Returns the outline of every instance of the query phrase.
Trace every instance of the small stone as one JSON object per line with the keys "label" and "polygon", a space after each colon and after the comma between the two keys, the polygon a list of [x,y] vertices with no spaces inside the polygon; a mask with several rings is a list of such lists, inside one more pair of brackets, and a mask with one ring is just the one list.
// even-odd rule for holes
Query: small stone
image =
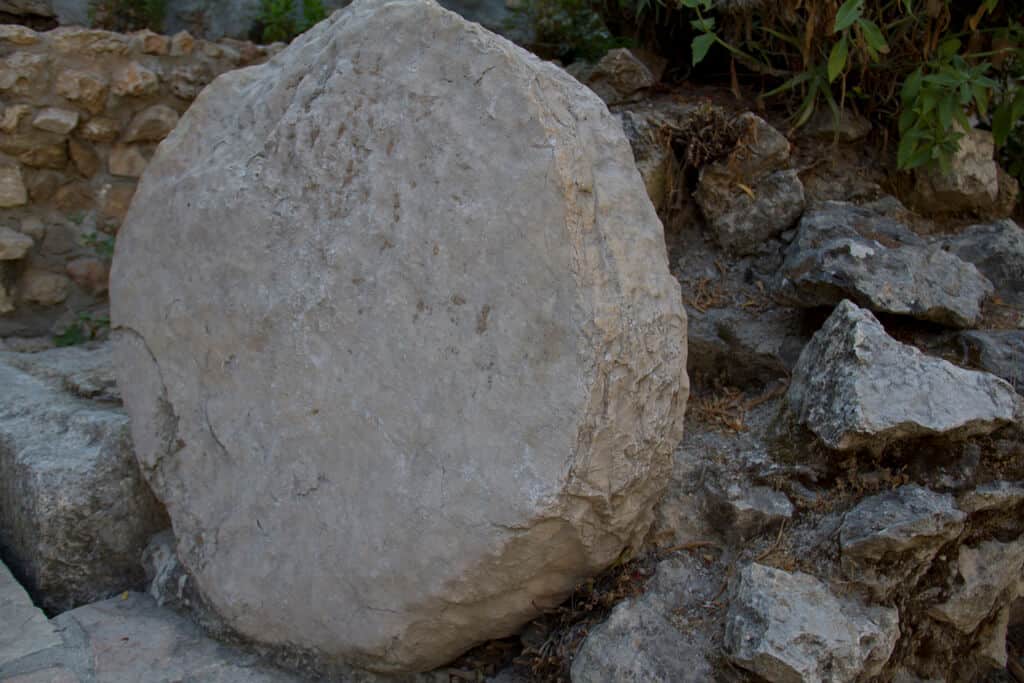
{"label": "small stone", "polygon": [[23,275],[18,285],[18,292],[20,300],[31,304],[37,304],[43,306],[52,306],[63,302],[68,296],[70,283],[69,279],[64,275],[37,269],[29,269]]}
{"label": "small stone", "polygon": [[115,183],[106,185],[101,191],[99,201],[101,218],[105,221],[116,226],[121,224],[129,208],[136,189],[135,183]]}
{"label": "small stone", "polygon": [[20,168],[16,166],[0,166],[0,208],[9,208],[24,205],[28,202],[28,196]]}
{"label": "small stone", "polygon": [[626,48],[616,48],[608,51],[587,74],[584,83],[594,90],[607,104],[616,104],[625,101],[656,84],[657,80],[647,65]]}
{"label": "small stone", "polygon": [[156,94],[158,90],[159,79],[156,73],[135,61],[117,71],[112,86],[112,92],[118,96],[142,97]]}
{"label": "small stone", "polygon": [[131,40],[129,36],[109,31],[76,27],[60,27],[47,33],[51,44],[58,52],[67,54],[100,56],[107,55],[127,55],[131,49]]}
{"label": "small stone", "polygon": [[157,55],[167,55],[170,48],[170,39],[166,36],[158,34],[146,29],[133,34],[139,41],[141,45],[141,51],[146,54]]}
{"label": "small stone", "polygon": [[711,165],[721,170],[720,174],[731,174],[735,181],[751,185],[775,172],[788,169],[791,145],[783,134],[760,117],[747,111],[736,119],[736,126],[740,132],[736,145],[725,159],[715,162]]}
{"label": "small stone", "polygon": [[141,176],[146,166],[148,161],[137,146],[119,144],[112,147],[109,154],[108,163],[109,171],[112,175],[137,178]]}
{"label": "small stone", "polygon": [[960,140],[958,149],[953,158],[950,171],[945,172],[936,167],[928,166],[915,171],[915,182],[912,195],[910,199],[915,208],[927,213],[942,213],[975,212],[988,210],[997,202],[999,193],[998,165],[995,160],[992,132],[972,128]]}
{"label": "small stone", "polygon": [[1009,510],[1024,502],[1024,482],[1002,481],[996,481],[979,486],[975,490],[964,493],[958,499],[957,504],[960,509],[970,514],[995,510]]}
{"label": "small stone", "polygon": [[35,216],[29,216],[21,219],[20,231],[37,242],[41,242],[46,235],[46,229],[41,219]]}
{"label": "small stone", "polygon": [[843,300],[801,353],[785,398],[791,416],[818,436],[825,445],[835,450],[880,449],[890,442],[926,436],[962,437],[988,433],[1013,422],[1021,401],[1008,383],[988,373],[966,370],[943,360],[929,356],[890,337],[871,312]]}
{"label": "small stone", "polygon": [[773,683],[850,683],[880,674],[893,651],[900,634],[898,611],[894,608],[868,606],[853,600],[843,600],[831,593],[826,585],[814,577],[801,572],[792,573],[754,563],[742,569],[726,619],[725,648],[733,662]]}
{"label": "small stone", "polygon": [[37,44],[40,39],[39,34],[28,27],[14,24],[5,24],[0,26],[0,43],[6,43],[19,46],[25,46]]}
{"label": "small stone", "polygon": [[205,85],[212,81],[213,75],[208,66],[204,64],[181,66],[172,69],[170,80],[172,93],[178,97],[190,101],[194,99]]}
{"label": "small stone", "polygon": [[33,107],[23,104],[5,106],[2,118],[0,118],[0,131],[7,133],[14,133],[17,129],[22,119],[30,115]]}
{"label": "small stone", "polygon": [[39,95],[46,90],[49,80],[49,57],[41,54],[32,54],[24,52],[17,52],[0,60],[0,91],[7,91],[14,95],[27,96]]}
{"label": "small stone", "polygon": [[964,360],[1009,382],[1020,394],[1024,394],[1024,330],[973,330],[960,333],[958,339],[963,351]]}
{"label": "small stone", "polygon": [[916,485],[906,485],[893,490],[865,498],[844,516],[840,532],[841,565],[848,578],[871,588],[877,598],[884,599],[895,587],[912,585],[927,569],[941,547],[958,536],[963,529],[966,515],[955,507],[952,496],[937,493]]}
{"label": "small stone", "polygon": [[186,56],[192,53],[194,45],[194,38],[186,31],[181,31],[170,38],[170,56]]}
{"label": "small stone", "polygon": [[819,109],[803,128],[805,134],[827,141],[837,140],[844,143],[855,142],[864,138],[871,132],[872,127],[870,121],[861,115],[846,109],[842,109],[838,121],[830,109]]}
{"label": "small stone", "polygon": [[930,609],[928,613],[932,618],[949,623],[965,634],[973,633],[981,623],[996,610],[1012,603],[1022,592],[1022,572],[1024,568],[1024,538],[1008,543],[987,541],[973,547],[960,547],[956,565],[956,573],[952,580],[953,588],[948,600]]}
{"label": "small stone", "polygon": [[58,143],[56,144],[45,144],[28,149],[18,155],[17,159],[27,166],[38,168],[48,168],[61,170],[66,167],[68,160],[67,143]]}
{"label": "small stone", "polygon": [[66,272],[75,284],[94,295],[98,295],[107,291],[109,282],[109,265],[93,257],[85,257],[72,260],[66,266]]}
{"label": "small stone", "polygon": [[694,196],[708,222],[709,227],[717,243],[732,254],[742,255],[754,253],[766,242],[794,225],[803,212],[806,204],[803,186],[795,169],[775,172],[750,185],[740,186],[728,166],[715,164],[705,167],[700,176],[697,190]]}
{"label": "small stone", "polygon": [[726,538],[737,541],[742,541],[779,527],[783,523],[791,519],[794,513],[793,505],[784,493],[765,487],[745,487],[734,481],[723,488],[707,485],[706,491],[709,520],[713,527],[719,530]]}
{"label": "small stone", "polygon": [[79,173],[85,177],[90,178],[99,170],[100,164],[100,159],[94,148],[88,143],[72,138],[69,142],[69,152],[71,159]]}
{"label": "small stone", "polygon": [[39,129],[59,134],[64,135],[72,131],[78,124],[79,116],[78,112],[52,107],[47,107],[39,111],[33,119],[33,126]]}
{"label": "small stone", "polygon": [[121,127],[119,122],[113,119],[100,117],[91,119],[84,124],[79,131],[79,135],[88,141],[108,143],[117,139]]}
{"label": "small stone", "polygon": [[29,197],[32,202],[45,202],[51,199],[59,188],[65,181],[65,177],[63,173],[51,170],[40,170],[32,169],[26,175],[25,184],[28,191]]}
{"label": "small stone", "polygon": [[943,248],[964,261],[974,264],[981,273],[993,283],[997,296],[1005,303],[1024,308],[1024,230],[1010,218],[989,223],[972,225],[952,236],[944,237],[940,242]]}
{"label": "small stone", "polygon": [[109,85],[107,79],[101,75],[91,71],[86,71],[69,69],[61,72],[58,76],[55,86],[57,94],[81,106],[94,115],[100,113],[105,107]]}
{"label": "small stone", "polygon": [[89,210],[94,204],[94,197],[92,189],[87,182],[72,182],[60,186],[54,196],[54,204],[62,211],[66,213],[73,213]]}
{"label": "small stone", "polygon": [[26,235],[4,226],[0,226],[0,261],[13,260],[17,260],[23,258],[33,246],[34,242],[32,238]]}
{"label": "small stone", "polygon": [[146,108],[135,115],[125,131],[123,142],[158,142],[168,135],[178,123],[179,115],[175,110],[166,105],[160,104]]}

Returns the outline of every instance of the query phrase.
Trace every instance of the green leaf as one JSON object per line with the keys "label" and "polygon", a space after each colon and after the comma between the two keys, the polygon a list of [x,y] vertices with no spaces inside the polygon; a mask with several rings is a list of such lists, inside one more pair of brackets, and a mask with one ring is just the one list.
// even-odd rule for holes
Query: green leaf
{"label": "green leaf", "polygon": [[697,31],[706,33],[712,31],[715,25],[715,21],[714,17],[702,18],[699,19],[691,21],[691,26]]}
{"label": "green leaf", "polygon": [[694,38],[691,45],[692,55],[692,64],[696,65],[702,61],[705,57],[710,48],[714,43],[716,39],[714,33],[705,33]]}
{"label": "green leaf", "polygon": [[864,37],[870,48],[880,53],[885,54],[889,53],[889,47],[879,27],[870,20],[861,18],[857,22],[863,33]]}
{"label": "green leaf", "polygon": [[915,100],[921,88],[923,80],[923,73],[921,68],[919,67],[905,79],[904,83],[901,90],[901,100],[904,106],[906,106]]}
{"label": "green leaf", "polygon": [[956,108],[956,103],[952,97],[945,97],[938,103],[938,116],[941,127],[945,130],[949,130],[952,126],[954,111]]}
{"label": "green leaf", "polygon": [[996,145],[1000,147],[1004,145],[1013,127],[1012,106],[1010,102],[1004,102],[994,111],[992,122],[992,131],[994,139]]}
{"label": "green leaf", "polygon": [[905,132],[913,126],[917,119],[916,113],[911,109],[904,109],[900,115],[898,122],[898,128],[901,133]]}
{"label": "green leaf", "polygon": [[948,59],[957,54],[960,49],[962,44],[960,40],[956,38],[951,38],[942,42],[939,46],[937,52],[939,59]]}
{"label": "green leaf", "polygon": [[900,169],[908,169],[908,162],[916,150],[916,140],[908,136],[903,136],[900,141],[897,151],[897,164]]}
{"label": "green leaf", "polygon": [[829,83],[833,82],[844,69],[846,65],[848,54],[848,44],[847,35],[843,34],[842,38],[838,42],[833,45],[828,61],[827,70]]}
{"label": "green leaf", "polygon": [[863,0],[846,0],[837,12],[835,22],[833,33],[837,33],[850,27],[861,15],[863,7]]}
{"label": "green leaf", "polygon": [[984,87],[977,83],[974,83],[972,87],[974,101],[977,107],[979,115],[984,118],[987,118],[987,114],[989,97],[989,92],[988,88]]}

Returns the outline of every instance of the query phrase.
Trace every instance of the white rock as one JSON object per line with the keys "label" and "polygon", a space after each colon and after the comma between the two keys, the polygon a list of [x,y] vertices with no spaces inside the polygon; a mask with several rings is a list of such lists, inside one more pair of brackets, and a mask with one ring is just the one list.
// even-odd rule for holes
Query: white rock
{"label": "white rock", "polygon": [[53,107],[48,107],[39,111],[33,119],[32,124],[35,128],[64,135],[70,132],[77,126],[79,118],[78,112],[71,110],[62,109]]}

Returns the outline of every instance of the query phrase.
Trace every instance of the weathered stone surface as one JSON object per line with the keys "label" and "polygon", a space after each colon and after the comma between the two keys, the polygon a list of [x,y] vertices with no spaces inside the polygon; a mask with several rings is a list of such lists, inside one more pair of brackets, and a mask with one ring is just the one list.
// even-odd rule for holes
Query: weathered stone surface
{"label": "weathered stone surface", "polygon": [[956,505],[963,511],[971,514],[993,510],[1008,510],[1024,502],[1024,482],[995,481],[980,486],[959,496]]}
{"label": "weathered stone surface", "polygon": [[841,564],[849,579],[867,586],[881,599],[898,586],[912,586],[925,571],[942,546],[956,538],[963,529],[966,515],[955,507],[952,496],[937,493],[916,485],[906,485],[893,490],[865,498],[844,516],[840,532]]}
{"label": "weathered stone surface", "polygon": [[32,107],[24,104],[8,105],[4,108],[2,117],[0,117],[0,131],[7,133],[12,133],[16,131],[22,119],[28,117],[32,112]]}
{"label": "weathered stone surface", "polygon": [[118,71],[115,75],[111,88],[114,95],[122,96],[142,97],[152,95],[158,91],[159,79],[157,74],[137,62],[132,62]]}
{"label": "weathered stone surface", "polygon": [[213,79],[213,74],[207,67],[201,65],[185,65],[174,68],[171,72],[170,79],[171,92],[178,97],[187,100],[191,100],[195,98],[203,87]]}
{"label": "weathered stone surface", "polygon": [[140,555],[151,534],[166,526],[166,515],[143,481],[133,457],[127,416],[116,406],[88,400],[68,390],[73,386],[95,387],[97,370],[81,358],[84,350],[73,348],[30,354],[0,354],[0,381],[6,398],[0,405],[0,540],[6,556],[44,607],[58,612],[139,585],[143,577]]}
{"label": "weathered stone surface", "polygon": [[38,34],[30,28],[24,26],[13,24],[0,25],[0,42],[20,46],[26,46],[38,43],[40,39]]}
{"label": "weathered stone surface", "polygon": [[994,142],[991,132],[971,128],[960,141],[958,150],[952,160],[952,167],[948,173],[930,166],[915,171],[915,181],[911,200],[916,208],[931,213],[950,213],[985,210],[996,202],[999,192],[998,167],[994,157]]}
{"label": "weathered stone surface", "polygon": [[194,39],[188,31],[180,31],[171,37],[170,42],[170,55],[175,56],[186,56],[192,53],[194,46]]}
{"label": "weathered stone surface", "polygon": [[15,95],[24,96],[37,95],[45,90],[49,81],[48,76],[49,57],[42,54],[33,54],[18,51],[0,60],[0,91],[5,91]]}
{"label": "weathered stone surface", "polygon": [[1006,219],[985,224],[973,225],[954,235],[942,240],[943,247],[963,260],[974,264],[982,274],[994,284],[996,293],[1004,302],[1024,307],[1024,230],[1012,220]]}
{"label": "weathered stone surface", "polygon": [[55,87],[57,94],[81,106],[91,113],[96,114],[102,112],[105,106],[108,90],[108,81],[103,75],[90,71],[77,70],[70,69],[61,72],[57,77]]}
{"label": "weathered stone surface", "polygon": [[110,149],[108,160],[108,169],[111,174],[117,176],[136,178],[140,177],[145,169],[148,162],[139,147],[135,145],[116,144]]}
{"label": "weathered stone surface", "polygon": [[16,166],[0,166],[0,208],[8,208],[23,205],[27,203],[28,199],[27,191],[25,186],[20,168]]}
{"label": "weathered stone surface", "polygon": [[66,213],[72,213],[90,210],[94,203],[94,198],[91,186],[84,182],[73,182],[60,186],[53,197],[54,205],[60,210]]}
{"label": "weathered stone surface", "polygon": [[882,446],[893,441],[931,435],[962,436],[988,433],[1013,421],[1021,401],[1008,383],[988,373],[965,370],[943,360],[927,356],[915,348],[892,339],[872,314],[848,301],[842,301],[801,354],[786,395],[787,406],[799,424],[806,426],[829,447],[840,451]]}
{"label": "weathered stone surface", "polygon": [[161,104],[152,106],[141,111],[132,119],[126,130],[123,138],[123,142],[157,142],[165,138],[177,124],[179,119],[178,113],[170,107]]}
{"label": "weathered stone surface", "polygon": [[858,114],[847,109],[841,109],[838,121],[830,109],[825,108],[819,110],[805,125],[802,129],[804,133],[827,141],[836,140],[845,143],[855,142],[864,138],[870,133],[872,127],[870,121]]}
{"label": "weathered stone surface", "polygon": [[3,617],[0,621],[0,667],[4,664],[59,644],[61,640],[44,614],[32,602],[29,596],[4,564],[0,561],[0,613]]}
{"label": "weathered stone surface", "polygon": [[49,17],[54,14],[50,0],[0,0],[0,12],[3,12],[16,15],[33,15]]}
{"label": "weathered stone surface", "polygon": [[708,486],[706,492],[707,513],[711,524],[717,529],[722,530],[724,536],[730,540],[739,542],[775,528],[792,518],[795,510],[785,493],[761,486],[746,487],[736,482],[732,482],[723,487]]}
{"label": "weathered stone surface", "polygon": [[109,266],[97,258],[91,257],[81,257],[68,262],[66,266],[66,271],[71,280],[80,287],[93,294],[98,295],[108,291]]}
{"label": "weathered stone surface", "polygon": [[596,92],[607,104],[614,104],[626,101],[656,84],[658,79],[647,65],[633,54],[631,50],[624,48],[618,48],[609,51],[585,74],[583,82]]}
{"label": "weathered stone surface", "polygon": [[92,177],[99,170],[100,164],[100,160],[96,151],[90,144],[75,139],[71,139],[68,146],[69,154],[73,163],[80,174],[87,178]]}
{"label": "weathered stone surface", "polygon": [[974,547],[960,547],[951,593],[946,601],[933,607],[927,614],[938,620],[950,623],[962,633],[973,633],[990,614],[1010,604],[1024,592],[1024,538],[1008,543],[1001,543],[997,541],[986,541]]}
{"label": "weathered stone surface", "polygon": [[[599,100],[563,72],[429,2],[360,0],[300,37],[272,62],[217,78],[159,147],[119,235],[111,292],[121,380],[142,467],[173,516],[180,558],[223,619],[243,635],[270,644],[286,644],[382,670],[430,669],[480,641],[512,631],[643,538],[667,478],[686,396],[685,323],[678,287],[668,271],[661,227],[640,182],[620,126]],[[275,397],[254,405],[253,393]]]}
{"label": "weathered stone surface", "polygon": [[23,344],[21,349],[11,347],[10,351],[21,351],[3,356],[4,363],[77,397],[106,402],[120,401],[120,394],[117,388],[112,365],[112,356],[109,344],[92,344],[56,349],[51,345],[41,347],[37,344]]}
{"label": "weathered stone surface", "polygon": [[68,133],[77,126],[79,117],[78,112],[70,110],[53,107],[47,107],[40,110],[33,119],[33,126],[39,129],[63,135]]}
{"label": "weathered stone surface", "polygon": [[28,251],[33,246],[33,242],[32,238],[28,236],[4,226],[0,226],[0,261],[9,260],[15,260],[23,258]]}
{"label": "weathered stone surface", "polygon": [[992,284],[971,264],[945,251],[937,244],[930,245],[900,223],[871,209],[844,202],[820,202],[808,210],[800,221],[796,237],[788,247],[777,285],[778,294],[785,303],[805,307],[834,305],[846,297],[874,311],[904,315],[958,327],[969,327],[980,319],[982,302],[993,290]]}
{"label": "weathered stone surface", "polygon": [[83,124],[78,134],[85,139],[95,142],[112,142],[118,137],[120,130],[120,125],[116,120],[102,117],[97,117],[90,120]]}
{"label": "weathered stone surface", "polygon": [[115,183],[104,186],[100,193],[99,203],[101,219],[109,224],[116,226],[121,224],[130,206],[136,187],[134,183]]}
{"label": "weathered stone surface", "polygon": [[159,55],[167,55],[170,47],[170,37],[158,34],[146,29],[147,30],[138,31],[133,34],[139,41],[142,52],[146,54]]}
{"label": "weathered stone surface", "polygon": [[1005,380],[1015,387],[1018,392],[1024,394],[1024,330],[972,330],[960,334],[958,339],[964,352],[964,358],[980,368]]}
{"label": "weathered stone surface", "polygon": [[76,26],[59,27],[50,32],[50,44],[59,52],[67,54],[104,56],[105,55],[127,55],[131,50],[131,38],[127,35],[108,31],[84,28]]}
{"label": "weathered stone surface", "polygon": [[899,635],[898,614],[896,608],[870,607],[851,600],[842,600],[831,593],[826,585],[812,576],[799,572],[791,573],[754,563],[745,567],[741,572],[727,616],[725,646],[730,657],[737,664],[774,683],[844,682],[869,679],[880,672],[892,653]]}

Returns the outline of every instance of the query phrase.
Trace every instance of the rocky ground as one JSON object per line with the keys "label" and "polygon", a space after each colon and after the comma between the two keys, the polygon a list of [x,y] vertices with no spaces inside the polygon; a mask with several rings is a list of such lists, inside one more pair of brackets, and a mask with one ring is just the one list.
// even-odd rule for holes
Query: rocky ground
{"label": "rocky ground", "polygon": [[[675,454],[673,475],[647,544],[510,640],[494,642],[419,680],[726,681],[1024,681],[1024,261],[1024,232],[1011,217],[1013,184],[985,153],[959,159],[952,176],[892,181],[882,175],[865,127],[851,118],[837,134],[824,122],[824,142],[812,128],[789,141],[776,126],[713,93],[645,94],[656,79],[647,66],[618,54],[613,66],[583,74],[621,118],[649,193],[666,225],[666,246],[689,316],[689,370],[693,385],[684,439]],[[304,675],[277,669],[253,652],[212,641],[192,620],[215,627],[174,553],[166,516],[137,471],[105,344],[53,350],[45,340],[0,340],[0,550],[13,573],[50,618],[38,610],[8,571],[0,574],[0,681],[305,680]]]}

